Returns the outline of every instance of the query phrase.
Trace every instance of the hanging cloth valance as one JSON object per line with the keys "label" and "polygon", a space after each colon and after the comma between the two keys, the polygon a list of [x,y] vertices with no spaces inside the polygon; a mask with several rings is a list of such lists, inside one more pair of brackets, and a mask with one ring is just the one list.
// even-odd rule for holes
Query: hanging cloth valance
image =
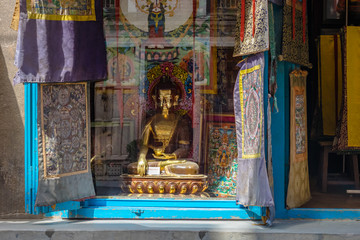
{"label": "hanging cloth valance", "polygon": [[265,51],[269,49],[269,37],[268,14],[268,1],[264,0],[240,0],[238,6],[237,22],[235,30],[235,43],[233,56],[242,56],[256,53]]}
{"label": "hanging cloth valance", "polygon": [[14,84],[25,82],[36,82],[40,83],[51,82],[68,82],[89,81],[102,80],[106,78],[107,72],[105,41],[103,29],[102,12],[101,0],[95,0],[94,5],[96,11],[97,21],[91,21],[58,21],[38,19],[29,19],[28,8],[27,10],[26,0],[20,0],[20,16],[15,63],[18,68],[18,71],[14,79]]}
{"label": "hanging cloth valance", "polygon": [[308,33],[307,29],[306,6],[306,0],[286,0],[283,9],[283,30],[282,51],[281,60],[290,62],[304,66],[309,67],[313,67],[309,61],[309,56]]}

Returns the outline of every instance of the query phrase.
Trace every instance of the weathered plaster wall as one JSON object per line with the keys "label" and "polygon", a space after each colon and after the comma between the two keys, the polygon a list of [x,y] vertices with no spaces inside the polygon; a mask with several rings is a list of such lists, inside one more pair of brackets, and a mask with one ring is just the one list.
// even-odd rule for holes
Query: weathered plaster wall
{"label": "weathered plaster wall", "polygon": [[25,210],[24,203],[24,89],[23,85],[12,86],[12,79],[17,70],[14,64],[14,58],[16,47],[16,41],[17,33],[9,28],[15,4],[15,0],[0,0],[0,218],[11,218],[28,216],[24,214]]}

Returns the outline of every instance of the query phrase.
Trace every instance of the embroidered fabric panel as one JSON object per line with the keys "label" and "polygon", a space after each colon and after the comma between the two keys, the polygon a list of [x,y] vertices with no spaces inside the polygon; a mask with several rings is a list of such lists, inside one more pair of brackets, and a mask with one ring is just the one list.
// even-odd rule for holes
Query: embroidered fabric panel
{"label": "embroidered fabric panel", "polygon": [[301,11],[296,8],[295,13],[295,39],[293,39],[293,31],[292,6],[287,4],[288,0],[284,5],[283,10],[283,29],[282,52],[282,60],[298,64],[307,67],[311,67],[309,60],[308,32],[306,26],[305,33],[305,43],[303,40],[303,15]]}
{"label": "embroidered fabric panel", "polygon": [[27,5],[28,17],[31,19],[57,20],[80,21],[96,21],[95,10],[95,0],[27,0]]}
{"label": "embroidered fabric panel", "polygon": [[[245,17],[244,26],[241,25],[241,1],[238,1],[238,6],[237,23],[235,29],[235,43],[233,56],[243,56],[265,51],[269,49],[269,36],[268,13],[268,1],[264,0],[255,0],[255,16],[253,14],[253,4],[252,0],[245,0]],[[241,42],[241,28],[244,27],[244,38]],[[255,30],[254,37],[253,34],[253,19],[255,17]]]}
{"label": "embroidered fabric panel", "polygon": [[237,66],[240,68],[234,90],[234,111],[235,115],[237,143],[238,149],[238,168],[236,197],[237,203],[247,206],[274,206],[272,194],[270,189],[266,166],[265,157],[264,124],[263,82],[264,68],[264,53],[258,53],[241,61]]}
{"label": "embroidered fabric panel", "polygon": [[39,86],[38,121],[38,143],[39,165],[39,175],[37,195],[35,206],[47,206],[62,202],[80,199],[95,195],[93,181],[90,169],[90,127],[89,129],[90,118],[88,112],[88,92],[87,83],[71,83],[67,84],[44,84]]}
{"label": "embroidered fabric panel", "polygon": [[299,207],[311,199],[309,182],[308,163],[307,138],[307,127],[306,104],[306,85],[307,71],[296,70],[290,73],[290,97],[291,101],[290,106],[290,166],[289,181],[287,197],[287,206],[290,208]]}
{"label": "embroidered fabric panel", "polygon": [[61,177],[62,176],[76,174],[88,171],[88,162],[90,158],[88,154],[88,128],[86,119],[88,114],[87,109],[87,93],[86,84],[79,84],[63,85],[59,84],[53,85],[42,84],[41,87],[41,124],[43,143],[42,149],[44,157],[45,178]]}
{"label": "embroidered fabric panel", "polygon": [[243,121],[243,124],[241,129],[242,133],[242,146],[241,144],[243,158],[255,158],[260,157],[261,144],[262,138],[261,134],[263,126],[262,117],[263,119],[263,101],[262,97],[263,93],[263,82],[261,78],[261,65],[257,65],[249,69],[241,70],[240,69],[239,78],[240,100],[241,104],[241,117]]}
{"label": "embroidered fabric panel", "polygon": [[229,196],[235,196],[236,192],[236,178],[238,165],[237,160],[236,131],[234,123],[209,123],[208,128],[208,146],[206,150],[208,155],[208,173],[209,191],[220,197]]}
{"label": "embroidered fabric panel", "polygon": [[297,93],[295,97],[295,134],[296,150],[296,154],[300,154],[305,152],[306,150],[306,142],[307,144],[306,137],[306,128],[305,107],[305,96],[301,93]]}

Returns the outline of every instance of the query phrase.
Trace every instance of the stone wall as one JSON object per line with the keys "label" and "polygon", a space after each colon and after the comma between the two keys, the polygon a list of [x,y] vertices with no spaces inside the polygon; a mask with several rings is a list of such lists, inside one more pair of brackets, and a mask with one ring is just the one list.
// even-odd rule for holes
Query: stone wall
{"label": "stone wall", "polygon": [[17,32],[9,28],[15,4],[15,0],[1,0],[0,3],[0,218],[8,218],[31,217],[25,214],[24,193],[24,88],[22,84],[13,86],[12,79],[16,72],[16,68],[14,65],[14,58],[16,47],[16,42]]}

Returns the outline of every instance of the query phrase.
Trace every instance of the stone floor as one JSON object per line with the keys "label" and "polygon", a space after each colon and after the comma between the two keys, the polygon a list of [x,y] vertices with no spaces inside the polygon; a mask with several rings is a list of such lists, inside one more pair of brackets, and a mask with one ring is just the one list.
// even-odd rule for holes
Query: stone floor
{"label": "stone floor", "polygon": [[294,220],[276,221],[272,227],[265,227],[258,224],[261,222],[243,221],[202,221],[192,220],[188,221],[178,220],[164,221],[166,220],[72,220],[50,219],[33,219],[31,220],[0,220],[0,240],[10,240],[14,239],[21,240],[46,240],[50,239],[55,240],[105,240],[109,239],[130,240],[145,240],[149,239],[168,240],[172,239],[181,240],[225,240],[229,239],[252,240],[282,239],[309,240],[323,240],[360,239],[360,221],[316,221]]}

